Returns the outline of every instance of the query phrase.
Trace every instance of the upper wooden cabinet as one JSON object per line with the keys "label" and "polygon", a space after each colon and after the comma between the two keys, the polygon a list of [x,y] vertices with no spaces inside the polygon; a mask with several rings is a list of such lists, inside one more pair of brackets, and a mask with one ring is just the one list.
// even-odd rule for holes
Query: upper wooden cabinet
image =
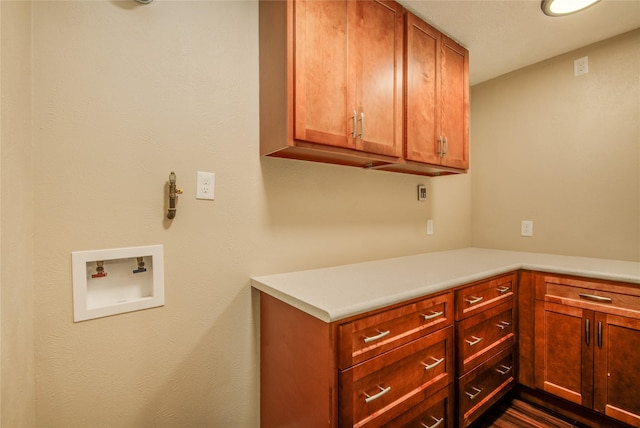
{"label": "upper wooden cabinet", "polygon": [[468,51],[455,42],[412,14],[406,13],[406,51],[405,58],[406,88],[406,138],[405,157],[407,161],[438,165],[463,170],[468,169],[468,128],[469,114]]}
{"label": "upper wooden cabinet", "polygon": [[391,0],[346,1],[262,0],[260,6],[260,132],[262,155],[324,162],[424,175],[438,175],[442,172],[462,172],[468,168],[468,54],[466,50],[404,10],[402,6]]}
{"label": "upper wooden cabinet", "polygon": [[260,2],[260,50],[261,154],[362,166],[393,162],[402,156],[402,94],[403,8],[393,1],[381,0],[359,1],[267,1]]}

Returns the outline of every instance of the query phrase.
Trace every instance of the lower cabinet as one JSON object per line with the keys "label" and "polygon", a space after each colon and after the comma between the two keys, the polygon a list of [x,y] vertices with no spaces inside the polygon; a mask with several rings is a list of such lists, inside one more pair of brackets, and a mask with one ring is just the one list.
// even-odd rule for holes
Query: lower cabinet
{"label": "lower cabinet", "polygon": [[640,288],[618,283],[589,280],[553,275],[535,274],[535,354],[534,367],[535,387],[633,426],[640,427],[640,399],[638,395],[640,380],[640,360],[637,353],[640,348]]}
{"label": "lower cabinet", "polygon": [[340,394],[339,404],[340,408],[340,426],[376,427],[389,422],[414,406],[420,407],[421,402],[433,393],[446,387],[454,380],[453,349],[453,327],[450,326],[402,346],[390,352],[343,371],[339,374]]}
{"label": "lower cabinet", "polygon": [[457,376],[457,427],[467,427],[509,391],[515,384],[516,360],[514,356],[517,320],[516,314],[517,274],[512,273],[472,284],[455,290],[456,312]]}
{"label": "lower cabinet", "polygon": [[529,388],[536,388],[556,396],[635,427],[640,428],[640,357],[640,286],[527,271],[520,274],[523,287],[517,286],[519,273],[509,273],[331,323],[325,322],[265,293],[260,293],[260,316],[261,424],[263,428],[293,426],[316,427],[412,427],[425,428],[469,426],[519,382]]}
{"label": "lower cabinet", "polygon": [[448,291],[332,323],[326,323],[265,293],[260,294],[261,344],[261,424],[262,428],[290,426],[319,427],[399,427],[403,426],[430,427],[455,427],[453,383],[455,379],[453,293]]}

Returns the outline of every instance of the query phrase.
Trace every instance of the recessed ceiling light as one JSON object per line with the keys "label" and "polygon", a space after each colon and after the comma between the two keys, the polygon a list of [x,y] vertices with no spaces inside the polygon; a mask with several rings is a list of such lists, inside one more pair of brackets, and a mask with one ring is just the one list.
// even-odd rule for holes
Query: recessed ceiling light
{"label": "recessed ceiling light", "polygon": [[601,0],[542,0],[541,8],[546,15],[553,16],[561,16],[574,13],[591,6],[600,1]]}

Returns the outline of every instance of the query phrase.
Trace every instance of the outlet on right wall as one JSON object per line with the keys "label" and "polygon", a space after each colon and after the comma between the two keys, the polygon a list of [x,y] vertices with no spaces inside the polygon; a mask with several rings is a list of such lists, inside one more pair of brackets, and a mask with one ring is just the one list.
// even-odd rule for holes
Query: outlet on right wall
{"label": "outlet on right wall", "polygon": [[[632,31],[476,85],[471,88],[471,196],[472,246],[624,260],[640,261],[640,29]],[[589,62],[588,73],[574,77],[574,60],[587,56]],[[520,233],[522,220],[534,221],[533,236],[524,238]]]}

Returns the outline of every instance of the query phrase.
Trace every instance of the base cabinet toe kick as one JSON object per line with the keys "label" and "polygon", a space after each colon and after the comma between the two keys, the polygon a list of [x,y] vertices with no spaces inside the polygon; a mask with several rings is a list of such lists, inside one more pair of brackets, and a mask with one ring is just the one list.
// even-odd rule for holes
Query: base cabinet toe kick
{"label": "base cabinet toe kick", "polygon": [[640,401],[622,392],[629,383],[640,384],[640,360],[632,355],[640,346],[640,285],[520,270],[457,286],[429,295],[328,323],[264,292],[260,292],[261,424],[262,428],[294,426],[317,427],[468,427],[518,384],[537,390],[597,412],[612,421],[612,427],[618,421],[633,427],[640,427]]}

